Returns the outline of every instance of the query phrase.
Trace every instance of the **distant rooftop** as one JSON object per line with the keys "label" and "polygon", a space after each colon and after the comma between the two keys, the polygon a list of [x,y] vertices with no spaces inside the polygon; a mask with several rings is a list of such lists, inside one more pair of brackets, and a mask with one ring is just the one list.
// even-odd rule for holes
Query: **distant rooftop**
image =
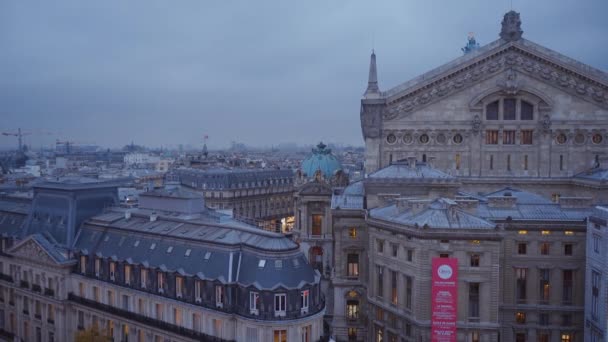
{"label": "distant rooftop", "polygon": [[450,180],[455,178],[441,171],[430,166],[424,162],[418,162],[414,160],[408,161],[404,160],[393,162],[393,163],[385,167],[370,174],[367,178],[374,179],[439,179]]}

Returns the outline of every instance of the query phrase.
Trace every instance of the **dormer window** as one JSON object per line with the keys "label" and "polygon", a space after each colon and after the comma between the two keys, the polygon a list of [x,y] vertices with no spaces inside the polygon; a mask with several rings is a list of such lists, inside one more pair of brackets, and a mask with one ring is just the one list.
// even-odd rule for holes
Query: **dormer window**
{"label": "dormer window", "polygon": [[116,266],[115,262],[110,262],[109,266],[110,280],[113,281],[115,280],[115,274]]}
{"label": "dormer window", "polygon": [[178,277],[180,276],[176,277],[176,296],[178,299],[183,297],[183,289],[184,281],[183,277]]}
{"label": "dormer window", "polygon": [[100,276],[101,263],[101,259],[100,258],[96,258],[95,261],[95,276],[98,277]]}
{"label": "dormer window", "polygon": [[80,256],[80,272],[81,274],[85,274],[86,272],[86,256],[82,255],[84,256]]}
{"label": "dormer window", "polygon": [[157,284],[158,292],[160,293],[164,293],[164,275],[162,272],[158,272],[157,275]]}

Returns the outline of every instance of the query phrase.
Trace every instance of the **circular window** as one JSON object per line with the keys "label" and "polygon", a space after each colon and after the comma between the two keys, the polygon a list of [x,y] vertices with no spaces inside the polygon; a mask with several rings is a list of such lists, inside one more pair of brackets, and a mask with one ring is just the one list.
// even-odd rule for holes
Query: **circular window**
{"label": "circular window", "polygon": [[577,144],[583,144],[585,142],[585,138],[584,135],[579,133],[575,136],[574,141]]}
{"label": "circular window", "polygon": [[390,144],[394,144],[396,141],[396,136],[393,134],[389,134],[387,137],[387,142]]}
{"label": "circular window", "polygon": [[420,143],[425,144],[429,142],[429,136],[426,134],[422,134],[419,138]]}
{"label": "circular window", "polygon": [[446,138],[444,134],[440,134],[438,135],[437,135],[436,139],[437,143],[442,144],[444,144],[446,142]]}
{"label": "circular window", "polygon": [[403,142],[406,144],[411,144],[413,141],[413,139],[411,134],[405,134],[403,137]]}
{"label": "circular window", "polygon": [[562,133],[561,133],[557,136],[556,140],[558,144],[562,144],[566,143],[567,139],[566,135]]}
{"label": "circular window", "polygon": [[595,144],[600,144],[603,140],[603,138],[601,134],[594,134],[592,138],[592,142]]}
{"label": "circular window", "polygon": [[458,144],[462,143],[463,139],[462,135],[460,134],[455,134],[453,138],[453,142],[456,144]]}

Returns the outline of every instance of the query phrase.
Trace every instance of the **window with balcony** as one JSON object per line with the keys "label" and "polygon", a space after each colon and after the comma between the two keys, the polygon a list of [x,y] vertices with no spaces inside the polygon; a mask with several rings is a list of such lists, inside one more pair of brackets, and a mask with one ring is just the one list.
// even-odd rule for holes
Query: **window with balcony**
{"label": "window with balcony", "polygon": [[202,281],[198,280],[196,280],[195,283],[195,302],[199,303],[202,302],[202,289],[203,285]]}
{"label": "window with balcony", "polygon": [[249,301],[250,314],[257,315],[259,312],[260,297],[258,292],[250,292]]}
{"label": "window with balcony", "polygon": [[468,315],[469,319],[474,321],[478,321],[480,316],[479,304],[480,292],[480,283],[469,283],[468,293],[469,297],[469,303],[468,301],[469,306]]}
{"label": "window with balcony", "polygon": [[101,259],[99,258],[95,258],[95,276],[98,277],[100,276],[101,272]]}
{"label": "window with balcony", "polygon": [[124,268],[124,281],[126,285],[131,285],[132,277],[132,266],[130,265],[125,265]]}
{"label": "window with balcony", "polygon": [[378,297],[383,297],[383,277],[384,279],[383,270],[384,270],[382,266],[377,266],[377,274],[376,293]]}
{"label": "window with balcony", "polygon": [[176,276],[175,280],[176,292],[176,296],[177,298],[181,298],[183,297],[184,283],[184,278],[179,276]]}
{"label": "window with balcony", "polygon": [[396,305],[398,304],[398,295],[397,276],[397,272],[392,270],[391,271],[391,304]]}
{"label": "window with balcony", "polygon": [[405,276],[405,306],[408,310],[412,308],[412,302],[413,282],[412,277],[408,276]]}
{"label": "window with balcony", "polygon": [[357,320],[359,316],[359,301],[357,300],[347,300],[346,311],[346,313],[347,319],[352,320]]}
{"label": "window with balcony", "polygon": [[216,307],[223,307],[225,303],[225,298],[224,287],[221,285],[216,285],[215,287],[215,291]]}
{"label": "window with balcony", "polygon": [[86,256],[80,256],[80,272],[81,274],[85,274],[86,272]]}
{"label": "window with balcony", "polygon": [[515,319],[516,323],[521,324],[525,324],[526,322],[526,314],[523,312],[517,312],[515,315]]}
{"label": "window with balcony", "polygon": [[286,294],[275,294],[274,299],[274,312],[275,316],[285,316],[286,314]]}
{"label": "window with balcony", "polygon": [[350,277],[355,278],[359,276],[359,255],[355,253],[351,253],[347,254],[347,277]]}
{"label": "window with balcony", "polygon": [[301,291],[301,312],[304,313],[308,313],[309,307],[310,291],[308,290],[303,290],[305,291]]}
{"label": "window with balcony", "polygon": [[110,262],[109,265],[109,273],[110,279],[111,281],[115,281],[115,280],[116,262]]}
{"label": "window with balcony", "polygon": [[564,304],[570,304],[572,303],[573,295],[573,270],[563,270],[562,273],[562,300]]}
{"label": "window with balcony", "polygon": [[599,306],[599,297],[601,285],[601,274],[596,271],[592,271],[592,280],[591,285],[592,289],[591,294],[591,314],[593,319],[597,321],[598,320]]}
{"label": "window with balcony", "polygon": [[550,270],[548,269],[539,269],[539,298],[542,304],[543,303],[548,303],[550,299]]}
{"label": "window with balcony", "polygon": [[144,289],[147,288],[147,282],[148,274],[148,270],[144,268],[143,267],[140,271],[140,287]]}
{"label": "window with balcony", "polygon": [[321,236],[322,234],[322,227],[323,215],[322,215],[314,214],[316,215],[312,215],[312,220],[311,235],[316,236]]}
{"label": "window with balcony", "polygon": [[157,289],[158,293],[164,293],[165,283],[165,276],[163,272],[158,271],[157,276]]}
{"label": "window with balcony", "polygon": [[515,271],[516,281],[516,300],[519,302],[525,302],[527,296],[526,295],[527,273],[527,269],[525,268],[515,268],[514,271]]}

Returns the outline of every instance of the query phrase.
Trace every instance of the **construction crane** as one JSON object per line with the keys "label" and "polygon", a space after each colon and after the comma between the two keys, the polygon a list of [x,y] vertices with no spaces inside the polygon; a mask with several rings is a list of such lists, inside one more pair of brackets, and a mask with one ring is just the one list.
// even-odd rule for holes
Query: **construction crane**
{"label": "construction crane", "polygon": [[2,132],[1,134],[5,136],[16,136],[18,139],[18,151],[21,152],[23,151],[23,136],[25,136],[33,134],[32,132],[22,132],[21,127],[20,129],[19,127],[17,132]]}

